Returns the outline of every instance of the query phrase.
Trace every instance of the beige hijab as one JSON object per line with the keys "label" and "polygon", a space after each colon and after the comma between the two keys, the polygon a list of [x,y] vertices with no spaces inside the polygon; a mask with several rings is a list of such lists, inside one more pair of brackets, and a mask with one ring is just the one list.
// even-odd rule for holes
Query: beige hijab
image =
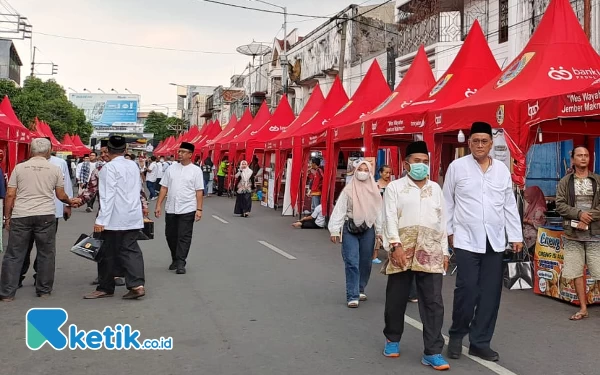
{"label": "beige hijab", "polygon": [[[371,164],[364,160],[359,162],[354,171],[354,175],[349,186],[345,188],[352,201],[352,213],[355,224],[359,227],[362,223],[366,223],[368,227],[372,227],[375,223],[381,212],[382,208],[382,198],[378,187],[373,177]],[[365,181],[361,181],[356,178],[356,173],[362,164],[366,165],[370,174],[370,178]]]}
{"label": "beige hijab", "polygon": [[239,175],[241,176],[242,180],[245,184],[249,182],[251,177],[252,177],[253,172],[248,166],[248,165],[247,161],[243,160],[240,164],[240,170]]}

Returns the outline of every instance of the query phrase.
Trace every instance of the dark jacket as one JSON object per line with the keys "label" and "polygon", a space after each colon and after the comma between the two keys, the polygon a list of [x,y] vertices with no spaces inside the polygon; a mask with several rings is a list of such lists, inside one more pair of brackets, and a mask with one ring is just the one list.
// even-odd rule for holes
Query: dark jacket
{"label": "dark jacket", "polygon": [[[576,229],[571,227],[570,220],[579,220],[579,214],[581,210],[575,207],[574,173],[571,173],[562,178],[558,183],[556,197],[556,211],[563,219],[563,226],[566,236],[573,236]],[[592,209],[589,210],[593,220],[589,227],[592,235],[600,235],[600,197],[598,191],[600,184],[600,175],[596,174],[590,172],[588,178],[592,178],[592,183],[594,195],[592,202]]]}

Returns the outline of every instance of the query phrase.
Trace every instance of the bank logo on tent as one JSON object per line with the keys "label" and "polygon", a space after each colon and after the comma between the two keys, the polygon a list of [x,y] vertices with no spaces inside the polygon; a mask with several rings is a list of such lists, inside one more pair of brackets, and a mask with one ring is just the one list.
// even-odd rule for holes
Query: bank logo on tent
{"label": "bank logo on tent", "polygon": [[68,315],[65,309],[59,308],[31,308],[26,315],[26,344],[29,349],[34,350],[38,350],[47,343],[55,349],[60,350],[66,348],[68,341],[67,336],[59,329],[68,321]]}

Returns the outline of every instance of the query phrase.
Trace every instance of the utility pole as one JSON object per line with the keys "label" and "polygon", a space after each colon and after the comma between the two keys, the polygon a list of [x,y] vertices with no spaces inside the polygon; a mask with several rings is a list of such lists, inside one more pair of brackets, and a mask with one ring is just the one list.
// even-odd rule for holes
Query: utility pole
{"label": "utility pole", "polygon": [[287,95],[288,79],[288,72],[287,49],[287,8],[285,7],[283,8],[284,14],[284,22],[283,26],[284,30],[284,38],[283,45],[284,51],[282,58],[282,79],[283,79],[282,83],[283,91],[284,95]]}
{"label": "utility pole", "polygon": [[584,0],[584,31],[588,39],[589,41],[591,37],[591,0]]}
{"label": "utility pole", "polygon": [[33,50],[31,66],[31,72],[30,76],[32,77],[34,76],[35,64],[35,54],[37,47],[34,47]]}
{"label": "utility pole", "polygon": [[347,16],[345,14],[341,17],[343,20],[341,24],[341,40],[339,64],[339,71],[338,75],[341,82],[343,85],[343,81],[345,62],[346,39],[346,37]]}

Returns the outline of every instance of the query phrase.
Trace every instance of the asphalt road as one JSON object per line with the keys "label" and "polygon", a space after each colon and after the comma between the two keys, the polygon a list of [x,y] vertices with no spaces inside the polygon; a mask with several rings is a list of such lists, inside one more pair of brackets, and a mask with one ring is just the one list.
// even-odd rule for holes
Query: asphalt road
{"label": "asphalt road", "polygon": [[[96,265],[67,251],[79,234],[91,231],[94,214],[77,210],[68,222],[61,221],[58,234],[57,268],[54,292],[49,299],[41,300],[35,296],[30,276],[12,303],[0,303],[0,374],[112,374],[378,374],[430,374],[435,371],[419,364],[423,346],[417,305],[410,304],[407,313],[409,318],[401,345],[401,358],[389,359],[382,356],[384,338],[382,334],[385,279],[375,266],[367,291],[369,299],[356,310],[345,307],[344,274],[339,246],[329,243],[327,231],[292,229],[293,219],[255,204],[251,218],[233,217],[233,199],[212,197],[206,200],[203,220],[196,225],[186,276],[167,270],[171,258],[164,237],[164,220],[156,222],[156,240],[140,242],[144,253],[147,296],[140,301],[125,301],[118,297],[127,291],[119,287],[115,298],[83,301],[82,296],[93,289],[89,284],[96,274]],[[591,309],[590,318],[580,322],[571,322],[567,318],[576,311],[575,307],[525,291],[509,291],[505,289],[498,324],[492,345],[500,354],[501,362],[486,366],[466,357],[450,361],[451,372],[459,374],[598,374],[598,338],[600,334],[600,308]],[[79,329],[97,329],[127,323],[141,332],[142,338],[173,337],[173,351],[55,350],[46,345],[37,351],[28,350],[25,343],[25,314],[31,307],[62,307],[69,312],[68,324],[77,324]],[[446,305],[445,335],[450,325],[454,277],[446,276],[443,297]]]}

